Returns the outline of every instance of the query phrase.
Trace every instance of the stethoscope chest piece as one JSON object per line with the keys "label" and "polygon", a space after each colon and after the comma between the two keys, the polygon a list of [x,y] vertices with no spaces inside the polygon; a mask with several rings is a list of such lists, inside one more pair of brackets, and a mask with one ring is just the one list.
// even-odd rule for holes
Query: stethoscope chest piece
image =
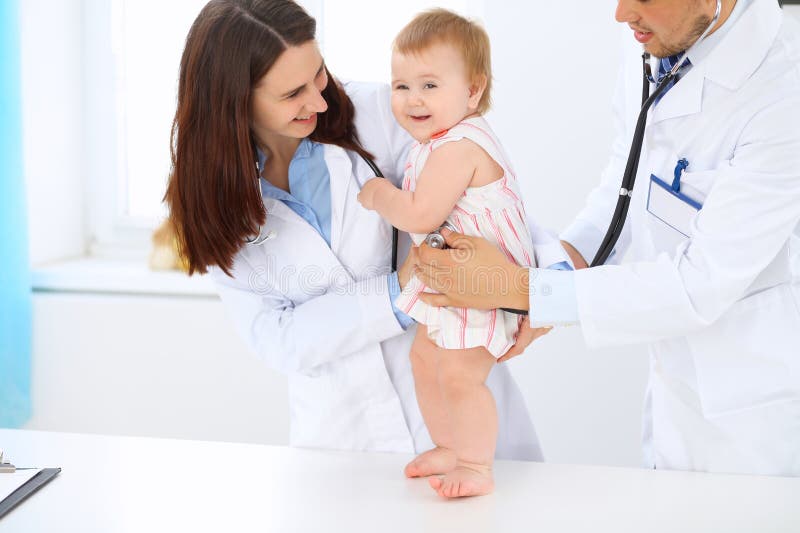
{"label": "stethoscope chest piece", "polygon": [[437,232],[432,233],[427,235],[425,239],[425,243],[432,248],[439,249],[443,249],[447,247],[446,242],[443,236]]}
{"label": "stethoscope chest piece", "polygon": [[456,228],[452,224],[445,222],[437,229],[429,234],[425,238],[425,243],[432,248],[439,249],[444,249],[448,248],[444,236],[441,235],[441,230],[445,228],[455,232]]}

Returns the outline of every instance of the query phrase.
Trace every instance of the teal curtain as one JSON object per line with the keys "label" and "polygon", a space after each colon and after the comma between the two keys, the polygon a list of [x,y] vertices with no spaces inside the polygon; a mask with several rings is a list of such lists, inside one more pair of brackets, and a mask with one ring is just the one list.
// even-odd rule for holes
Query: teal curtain
{"label": "teal curtain", "polygon": [[31,289],[28,250],[22,154],[21,98],[20,91],[19,5],[17,0],[0,0],[0,427],[19,427],[30,417]]}

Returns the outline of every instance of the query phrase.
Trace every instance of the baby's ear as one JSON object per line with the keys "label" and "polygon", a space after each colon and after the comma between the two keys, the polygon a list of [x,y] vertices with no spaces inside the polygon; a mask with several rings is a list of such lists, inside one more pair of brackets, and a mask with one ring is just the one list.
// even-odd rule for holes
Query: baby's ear
{"label": "baby's ear", "polygon": [[488,79],[482,74],[474,77],[472,83],[469,88],[469,97],[468,104],[471,109],[478,109],[481,100],[486,88]]}

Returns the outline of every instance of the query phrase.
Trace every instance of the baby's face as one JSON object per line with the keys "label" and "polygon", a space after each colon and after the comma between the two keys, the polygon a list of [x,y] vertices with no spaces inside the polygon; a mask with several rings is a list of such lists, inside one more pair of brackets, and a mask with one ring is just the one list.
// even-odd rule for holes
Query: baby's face
{"label": "baby's face", "polygon": [[418,53],[405,55],[395,52],[392,58],[392,111],[401,126],[406,130],[419,142],[427,142],[434,134],[448,129],[475,112],[480,95],[476,100],[462,56],[453,46],[446,44],[436,44]]}

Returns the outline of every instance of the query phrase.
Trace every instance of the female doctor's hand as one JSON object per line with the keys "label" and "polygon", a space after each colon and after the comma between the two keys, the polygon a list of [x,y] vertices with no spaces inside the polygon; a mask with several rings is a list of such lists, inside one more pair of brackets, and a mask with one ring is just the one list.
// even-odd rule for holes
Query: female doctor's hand
{"label": "female doctor's hand", "polygon": [[397,271],[399,284],[401,290],[404,288],[412,276],[414,267],[419,260],[418,251],[418,247],[412,245],[409,250],[407,258]]}
{"label": "female doctor's hand", "polygon": [[551,331],[553,327],[531,328],[529,318],[526,316],[521,325],[514,344],[502,357],[498,358],[497,363],[501,363],[523,353],[526,348],[535,340]]}

